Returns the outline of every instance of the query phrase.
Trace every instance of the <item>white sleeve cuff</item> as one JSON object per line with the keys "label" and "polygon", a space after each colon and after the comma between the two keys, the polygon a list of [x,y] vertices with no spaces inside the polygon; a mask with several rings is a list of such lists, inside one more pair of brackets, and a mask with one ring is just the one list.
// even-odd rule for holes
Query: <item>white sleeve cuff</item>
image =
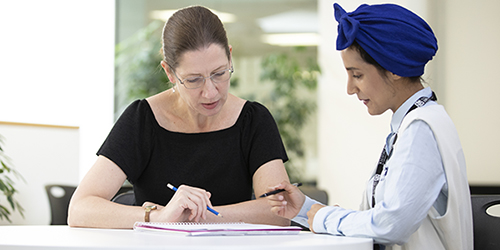
{"label": "white sleeve cuff", "polygon": [[334,235],[343,235],[343,233],[338,230],[341,222],[343,218],[344,218],[348,215],[354,211],[352,210],[344,209],[339,207],[333,206],[329,206],[321,208],[314,217],[313,226],[313,231],[317,233],[326,233]]}
{"label": "white sleeve cuff", "polygon": [[327,206],[322,208],[315,214],[313,224],[313,231],[316,233],[328,233],[327,229],[326,228],[325,221],[329,214],[330,214],[333,207],[331,207]]}

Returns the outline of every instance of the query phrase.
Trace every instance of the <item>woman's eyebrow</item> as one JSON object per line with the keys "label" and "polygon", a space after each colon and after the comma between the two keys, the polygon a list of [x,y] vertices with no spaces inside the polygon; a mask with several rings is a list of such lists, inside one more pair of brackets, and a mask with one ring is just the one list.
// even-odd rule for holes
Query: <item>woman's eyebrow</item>
{"label": "woman's eyebrow", "polygon": [[[211,74],[215,73],[225,68],[226,66],[227,65],[222,65],[216,68],[211,71]],[[200,73],[189,73],[184,77],[188,78],[186,77],[191,77],[204,76]]]}
{"label": "woman's eyebrow", "polygon": [[348,71],[359,70],[359,68],[353,67],[346,67],[347,72]]}
{"label": "woman's eyebrow", "polygon": [[227,65],[222,65],[220,66],[212,71],[212,72],[216,72],[221,70],[225,68],[226,66]]}

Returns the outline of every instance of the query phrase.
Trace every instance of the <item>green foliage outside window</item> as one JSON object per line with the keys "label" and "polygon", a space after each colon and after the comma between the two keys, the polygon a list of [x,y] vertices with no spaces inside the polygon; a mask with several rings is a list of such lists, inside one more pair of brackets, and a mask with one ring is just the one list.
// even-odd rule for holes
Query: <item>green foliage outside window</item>
{"label": "green foliage outside window", "polygon": [[161,46],[161,32],[163,23],[159,21],[155,21],[139,31],[133,36],[116,45],[115,50],[115,104],[117,116],[134,100],[148,97],[166,90],[172,86],[160,63],[163,58],[160,52]]}
{"label": "green foliage outside window", "polygon": [[6,220],[12,223],[10,219],[12,212],[18,211],[24,219],[24,210],[17,200],[15,198],[16,193],[19,193],[14,186],[15,182],[12,180],[11,176],[24,180],[20,174],[11,166],[10,161],[10,157],[6,156],[3,150],[3,143],[4,139],[0,134],[0,190],[3,195],[6,199],[9,205],[0,204],[0,220]]}
{"label": "green foliage outside window", "polygon": [[316,110],[315,92],[317,87],[317,82],[320,72],[319,65],[311,58],[304,64],[299,63],[303,58],[300,48],[297,48],[294,53],[271,54],[263,59],[262,64],[261,80],[273,82],[273,86],[270,94],[259,99],[262,103],[268,107],[277,123],[283,141],[289,157],[289,161],[285,165],[292,182],[301,181],[301,175],[297,163],[297,159],[303,159],[305,152],[304,145],[301,132],[310,117]]}

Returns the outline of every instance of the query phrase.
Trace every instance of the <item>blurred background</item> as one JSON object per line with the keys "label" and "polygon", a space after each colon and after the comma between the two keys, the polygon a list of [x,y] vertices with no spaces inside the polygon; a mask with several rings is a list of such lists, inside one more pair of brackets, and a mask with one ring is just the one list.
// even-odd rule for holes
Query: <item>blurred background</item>
{"label": "blurred background", "polygon": [[[391,112],[371,118],[357,98],[346,94],[346,74],[335,45],[337,23],[333,18],[332,3],[337,2],[350,12],[363,3],[382,3],[378,1],[330,0],[215,0],[184,1],[162,0],[43,0],[0,1],[0,139],[0,160],[4,163],[0,176],[0,204],[12,212],[7,219],[0,217],[0,224],[49,224],[51,220],[50,207],[44,187],[50,184],[77,185],[96,159],[95,153],[106,137],[116,118],[132,100],[146,97],[170,87],[159,63],[160,36],[163,23],[174,10],[192,5],[203,5],[213,10],[223,20],[233,52],[235,73],[231,81],[231,92],[244,98],[261,102],[268,107],[277,122],[291,160],[286,165],[291,178],[328,192],[330,203],[357,209],[367,180],[374,168],[389,128]],[[439,103],[444,105],[454,122],[461,138],[467,162],[469,183],[476,188],[495,188],[500,186],[500,155],[497,143],[500,139],[500,109],[494,102],[500,89],[496,72],[500,65],[497,59],[500,54],[500,17],[496,12],[500,7],[500,2],[495,0],[401,0],[392,2],[408,7],[429,22],[439,40],[439,52],[428,66],[424,78],[437,94]],[[9,196],[14,198],[16,210],[12,211]],[[24,208],[23,216],[17,211]]]}

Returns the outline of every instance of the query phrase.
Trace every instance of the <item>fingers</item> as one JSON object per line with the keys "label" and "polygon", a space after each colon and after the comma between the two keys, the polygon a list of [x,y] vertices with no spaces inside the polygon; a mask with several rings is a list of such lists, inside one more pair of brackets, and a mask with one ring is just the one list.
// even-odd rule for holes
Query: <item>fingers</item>
{"label": "fingers", "polygon": [[213,207],[209,199],[211,196],[211,194],[202,189],[192,187],[184,185],[180,185],[174,197],[179,198],[180,205],[182,209],[186,209],[190,210],[190,214],[188,218],[190,220],[199,221],[201,217],[202,219],[206,219],[207,210],[207,206]]}
{"label": "fingers", "polygon": [[313,221],[314,220],[308,219],[309,228],[312,233],[316,233],[313,228]]}
{"label": "fingers", "polygon": [[277,185],[272,187],[268,187],[266,190],[266,192],[274,191],[275,190],[282,189],[289,190],[286,188],[288,185],[292,186],[294,185],[291,185],[291,184],[285,181]]}
{"label": "fingers", "polygon": [[310,228],[312,232],[315,232],[311,229],[313,229],[313,226],[314,218],[317,213],[321,208],[325,207],[325,205],[319,204],[315,204],[311,206],[311,209],[307,212],[309,228]]}
{"label": "fingers", "polygon": [[274,201],[268,200],[268,204],[272,205],[271,206],[271,212],[279,216],[280,216],[284,217],[286,212],[288,202],[285,200]]}
{"label": "fingers", "polygon": [[287,200],[292,196],[299,196],[302,194],[300,190],[297,186],[290,184],[289,182],[283,181],[283,182],[275,186],[266,188],[267,192],[271,192],[277,190],[285,190],[274,195],[270,195],[266,196],[269,201],[274,201]]}
{"label": "fingers", "polygon": [[189,221],[194,221],[198,222],[200,218],[204,218],[203,216],[203,212],[205,212],[201,209],[204,208],[191,200],[187,200],[187,201],[188,202],[184,203],[182,208],[185,210],[189,210],[190,214],[188,218]]}
{"label": "fingers", "polygon": [[314,219],[314,215],[310,217],[308,213],[308,221],[307,221],[309,225],[309,228],[311,232],[315,233],[313,225]]}
{"label": "fingers", "polygon": [[276,215],[281,216],[283,214],[283,210],[286,209],[282,206],[275,206],[271,208],[271,212]]}
{"label": "fingers", "polygon": [[191,213],[188,219],[191,220],[199,221],[200,217],[204,219],[206,218],[206,208],[207,204],[208,196],[204,190],[192,187],[181,185],[177,192],[181,191],[183,195],[185,193],[187,199],[185,205],[186,205],[185,209],[189,209]]}
{"label": "fingers", "polygon": [[259,197],[270,197],[270,199],[274,200],[278,199],[282,199],[283,195],[286,195],[294,193],[298,191],[298,189],[296,186],[284,181],[284,182],[281,183],[275,186],[266,188],[266,193]]}
{"label": "fingers", "polygon": [[275,194],[266,196],[268,203],[271,207],[271,212],[279,216],[291,219],[297,215],[300,211],[305,201],[305,196],[300,190],[297,186],[293,185],[285,181],[273,187],[267,188],[268,192],[275,190],[282,189],[286,191]]}
{"label": "fingers", "polygon": [[287,202],[284,196],[280,194],[276,194],[276,195],[269,196],[267,197],[268,203],[272,206],[286,206],[287,204]]}

